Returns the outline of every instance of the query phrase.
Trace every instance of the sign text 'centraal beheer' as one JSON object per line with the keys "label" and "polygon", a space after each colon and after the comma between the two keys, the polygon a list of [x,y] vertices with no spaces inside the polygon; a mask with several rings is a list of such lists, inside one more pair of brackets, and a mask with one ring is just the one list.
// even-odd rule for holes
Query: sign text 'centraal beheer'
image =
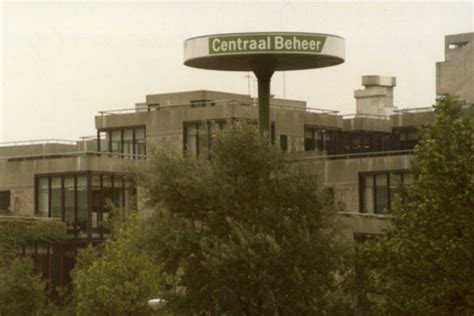
{"label": "sign text 'centraal beheer'", "polygon": [[300,35],[269,34],[269,35],[218,36],[209,38],[209,54],[227,54],[240,53],[263,52],[279,52],[314,53],[320,53],[324,46],[326,40],[326,36]]}

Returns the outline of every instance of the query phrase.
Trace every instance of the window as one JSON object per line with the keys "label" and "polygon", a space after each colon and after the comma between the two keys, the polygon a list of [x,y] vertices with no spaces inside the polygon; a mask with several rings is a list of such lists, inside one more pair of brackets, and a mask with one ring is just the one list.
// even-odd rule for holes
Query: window
{"label": "window", "polygon": [[417,128],[413,126],[407,127],[393,128],[393,141],[395,149],[402,150],[413,149],[418,142],[418,133]]}
{"label": "window", "polygon": [[204,100],[194,100],[190,101],[191,105],[191,107],[200,107],[211,106],[215,106],[215,102],[211,101],[212,100],[208,100],[202,99]]}
{"label": "window", "polygon": [[146,154],[146,135],[144,127],[136,127],[132,128],[107,130],[98,130],[98,152],[118,153],[112,157],[120,157],[126,159],[142,159]]}
{"label": "window", "polygon": [[343,132],[341,139],[342,148],[341,153],[355,153],[374,152],[387,151],[391,150],[391,137],[390,133],[369,131],[355,131],[350,132]]}
{"label": "window", "polygon": [[305,139],[304,141],[305,151],[310,151],[317,150],[323,152],[325,152],[329,155],[337,154],[338,148],[339,139],[340,131],[338,130],[321,127],[311,127],[305,126],[304,131],[304,135]]}
{"label": "window", "polygon": [[11,205],[10,204],[10,191],[0,191],[0,214],[7,214]]}
{"label": "window", "polygon": [[360,196],[360,212],[365,213],[383,214],[385,209],[390,209],[395,196],[398,192],[400,184],[409,185],[411,182],[411,177],[405,169],[401,171],[393,171],[370,173],[364,173],[360,174],[359,184]]}
{"label": "window", "polygon": [[[210,154],[214,136],[217,132],[223,130],[227,123],[225,120],[208,120],[210,121],[187,122],[183,122],[183,152],[188,155],[205,157],[206,158],[210,158]],[[271,128],[271,141],[273,145],[275,141],[275,125],[272,121]],[[257,121],[255,120],[244,120],[245,123],[257,126]],[[228,122],[231,124],[237,121],[235,118]]]}
{"label": "window", "polygon": [[207,121],[205,122],[185,122],[183,128],[183,149],[185,153],[192,156],[196,156],[209,157],[210,152],[212,144],[213,135],[218,131],[223,129],[225,125],[225,121]]}
{"label": "window", "polygon": [[136,189],[129,179],[123,175],[111,174],[104,174],[93,172],[84,172],[76,174],[52,175],[42,175],[36,177],[35,196],[37,216],[60,218],[67,224],[68,239],[85,239],[90,238],[94,239],[106,237],[108,230],[103,226],[108,217],[107,203],[112,203],[117,207],[129,210],[136,209]]}

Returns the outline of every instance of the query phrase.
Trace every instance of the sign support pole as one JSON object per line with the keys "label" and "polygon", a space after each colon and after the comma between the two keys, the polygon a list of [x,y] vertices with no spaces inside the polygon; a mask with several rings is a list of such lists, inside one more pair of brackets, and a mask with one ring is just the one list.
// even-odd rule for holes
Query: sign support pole
{"label": "sign support pole", "polygon": [[270,121],[270,97],[271,77],[274,71],[269,71],[265,72],[254,72],[257,78],[258,84],[258,125],[260,133],[269,136],[271,124]]}
{"label": "sign support pole", "polygon": [[270,119],[270,109],[271,87],[271,78],[274,72],[275,68],[275,63],[271,59],[267,57],[267,59],[259,58],[253,62],[253,72],[257,78],[258,88],[258,124],[259,132],[263,135],[270,137],[271,124]]}

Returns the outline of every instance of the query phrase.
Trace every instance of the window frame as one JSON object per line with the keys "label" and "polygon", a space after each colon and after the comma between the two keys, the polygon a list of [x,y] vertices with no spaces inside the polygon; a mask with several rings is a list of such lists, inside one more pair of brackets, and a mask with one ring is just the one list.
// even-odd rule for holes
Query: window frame
{"label": "window frame", "polygon": [[[132,126],[108,128],[97,129],[97,151],[100,152],[110,153],[110,157],[118,157],[124,159],[144,159],[141,157],[137,157],[136,149],[138,144],[136,136],[137,133],[136,130],[143,129],[144,141],[144,154],[146,157],[147,149],[146,143],[147,136],[146,125],[134,125]],[[132,153],[125,156],[124,153],[124,131],[132,129]],[[120,152],[112,152],[112,133],[119,131],[121,135],[120,140]],[[100,137],[101,133],[106,133],[107,147],[107,151],[102,150],[101,145],[101,139]],[[116,154],[121,154],[119,155],[113,155]]]}
{"label": "window frame", "polygon": [[[391,210],[392,203],[391,188],[390,175],[395,174],[400,175],[401,184],[404,184],[404,180],[405,176],[409,175],[409,169],[394,169],[392,170],[371,171],[365,172],[359,172],[359,178],[358,182],[359,190],[359,213],[370,214],[383,215],[385,209]],[[385,174],[386,178],[387,200],[387,206],[382,209],[383,210],[378,210],[377,205],[377,195],[376,176]],[[373,193],[373,213],[367,212],[364,210],[366,205],[365,200],[365,184],[364,179],[370,177],[372,181]]]}
{"label": "window frame", "polygon": [[[334,155],[339,153],[339,151],[341,140],[341,136],[343,132],[341,128],[333,127],[318,125],[304,124],[303,136],[304,140],[304,151],[316,151],[316,150],[321,152],[325,151],[328,155]],[[316,136],[318,132],[322,132],[323,138],[321,141],[323,145],[322,149],[319,148],[318,140]],[[307,140],[310,140],[312,145],[311,148],[307,149]],[[307,130],[310,130],[311,137],[310,139],[306,137],[307,133]],[[329,135],[329,141],[327,140],[326,135]]]}
{"label": "window frame", "polygon": [[[72,237],[71,239],[79,241],[103,240],[109,232],[102,227],[98,227],[98,237],[93,237],[92,218],[93,209],[92,198],[92,178],[95,176],[100,176],[100,185],[101,195],[103,195],[103,176],[111,176],[111,188],[114,190],[116,179],[121,179],[121,200],[122,208],[127,209],[126,201],[127,187],[127,179],[131,175],[124,173],[120,173],[105,171],[88,171],[53,173],[35,174],[34,179],[35,186],[34,189],[35,216],[39,211],[39,183],[40,179],[44,178],[48,179],[48,211],[47,209],[48,218],[51,218],[51,182],[54,177],[60,177],[61,181],[61,220],[64,222],[66,218],[65,209],[65,177],[74,177],[74,221],[72,229],[68,227],[68,235]],[[79,209],[78,192],[78,177],[86,176],[86,194],[87,198],[86,205],[86,238],[78,238],[78,213]],[[104,204],[95,212],[98,213],[98,218],[102,220]]]}
{"label": "window frame", "polygon": [[[392,142],[395,149],[400,150],[408,150],[413,149],[418,143],[420,139],[419,127],[412,125],[406,125],[408,126],[392,127]],[[409,139],[409,132],[415,132],[416,136],[416,139]]]}

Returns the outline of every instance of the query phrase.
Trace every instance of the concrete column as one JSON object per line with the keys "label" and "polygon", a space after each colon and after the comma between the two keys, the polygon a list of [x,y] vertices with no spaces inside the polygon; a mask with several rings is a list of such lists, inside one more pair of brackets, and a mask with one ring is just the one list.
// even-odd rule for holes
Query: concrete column
{"label": "concrete column", "polygon": [[388,76],[362,76],[362,84],[364,89],[354,91],[354,96],[356,100],[357,114],[380,115],[391,115],[394,109],[393,100],[393,89],[396,85],[396,78]]}

